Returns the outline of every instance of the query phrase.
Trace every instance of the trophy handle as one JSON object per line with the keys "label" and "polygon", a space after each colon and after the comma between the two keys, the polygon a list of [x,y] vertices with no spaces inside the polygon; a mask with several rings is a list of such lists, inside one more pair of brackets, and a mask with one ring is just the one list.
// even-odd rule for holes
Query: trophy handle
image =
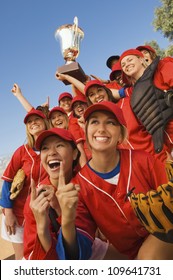
{"label": "trophy handle", "polygon": [[77,36],[78,26],[78,19],[76,16],[74,19],[73,31],[74,29],[74,42],[73,44],[75,47],[76,43]]}

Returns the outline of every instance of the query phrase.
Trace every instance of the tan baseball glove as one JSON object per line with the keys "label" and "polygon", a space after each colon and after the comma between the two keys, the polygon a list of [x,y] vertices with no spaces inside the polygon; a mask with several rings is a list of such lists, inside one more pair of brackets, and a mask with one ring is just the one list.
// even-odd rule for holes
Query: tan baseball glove
{"label": "tan baseball glove", "polygon": [[169,181],[172,177],[173,179],[173,160],[169,159],[167,159],[165,163],[165,166],[168,179]]}
{"label": "tan baseball glove", "polygon": [[24,169],[19,169],[16,174],[13,180],[10,191],[11,195],[10,194],[10,199],[13,200],[16,198],[22,189],[24,184],[25,178],[25,174],[23,170]]}
{"label": "tan baseball glove", "polygon": [[147,194],[141,193],[137,194],[131,193],[130,198],[131,204],[136,215],[147,230],[150,233],[161,240],[169,243],[173,243],[173,182],[171,180],[166,184],[160,185],[156,190],[152,190],[147,192]]}

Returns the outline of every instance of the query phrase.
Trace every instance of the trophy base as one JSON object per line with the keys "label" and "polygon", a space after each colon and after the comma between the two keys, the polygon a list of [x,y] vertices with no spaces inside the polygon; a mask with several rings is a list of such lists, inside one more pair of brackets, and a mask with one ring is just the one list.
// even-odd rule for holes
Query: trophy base
{"label": "trophy base", "polygon": [[[79,64],[78,62],[72,62],[68,64],[62,66],[57,69],[58,72],[63,74],[67,74],[73,77],[82,82],[85,82],[86,80],[86,76],[83,70]],[[65,80],[62,82],[66,85],[67,85],[71,84],[66,80]]]}

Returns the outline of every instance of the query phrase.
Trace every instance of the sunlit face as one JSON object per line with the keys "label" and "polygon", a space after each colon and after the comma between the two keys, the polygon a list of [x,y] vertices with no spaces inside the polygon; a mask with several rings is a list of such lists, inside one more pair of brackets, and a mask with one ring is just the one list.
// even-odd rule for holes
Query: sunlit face
{"label": "sunlit face", "polygon": [[79,101],[76,101],[73,106],[73,110],[74,112],[77,117],[82,117],[87,107],[87,104],[83,102]]}
{"label": "sunlit face", "polygon": [[59,178],[60,162],[63,162],[65,178],[67,179],[67,183],[71,178],[72,174],[72,168],[73,160],[75,160],[77,155],[77,150],[73,149],[72,145],[68,142],[57,136],[48,136],[43,142],[40,155],[41,155],[41,161],[45,170],[46,170],[49,175],[50,179],[54,180],[58,180]]}
{"label": "sunlit face", "polygon": [[72,99],[68,97],[65,97],[60,100],[60,104],[59,104],[61,108],[63,108],[67,114],[68,113],[71,112],[71,105]]}
{"label": "sunlit face", "polygon": [[66,115],[59,111],[55,111],[51,113],[50,121],[51,121],[52,126],[58,128],[62,128],[67,129],[68,127],[68,117]]}
{"label": "sunlit face", "polygon": [[118,142],[122,142],[122,138],[120,125],[118,121],[114,115],[112,113],[104,111],[95,111],[97,112],[93,112],[89,118],[87,125],[87,130],[86,132],[89,145],[92,150],[92,151],[101,152],[107,152],[107,151],[111,152],[116,149],[117,145]]}
{"label": "sunlit face", "polygon": [[39,134],[44,130],[46,129],[45,123],[43,118],[42,118],[37,115],[33,115],[29,116],[26,124],[28,132],[36,139]]}
{"label": "sunlit face", "polygon": [[145,60],[148,65],[150,65],[152,62],[153,61],[149,52],[150,51],[148,51],[144,49],[140,51],[143,53],[144,57]]}
{"label": "sunlit face", "polygon": [[127,55],[129,56],[125,56],[121,61],[121,67],[123,71],[126,75],[135,79],[138,79],[143,73],[145,69],[145,67],[143,65],[143,58],[135,55]]}
{"label": "sunlit face", "polygon": [[95,86],[91,86],[90,88],[89,86],[88,93],[87,91],[88,97],[89,99],[92,104],[98,103],[104,101],[108,101],[109,99],[108,95],[104,87]]}

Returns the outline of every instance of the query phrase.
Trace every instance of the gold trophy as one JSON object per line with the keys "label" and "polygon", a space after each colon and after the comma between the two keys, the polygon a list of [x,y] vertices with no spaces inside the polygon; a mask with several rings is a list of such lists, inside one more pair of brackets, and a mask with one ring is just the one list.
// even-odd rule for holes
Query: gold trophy
{"label": "gold trophy", "polygon": [[[81,82],[85,82],[86,80],[86,76],[83,70],[79,64],[79,63],[75,61],[79,54],[80,44],[81,41],[84,37],[84,33],[82,29],[78,27],[78,19],[76,16],[74,19],[74,24],[69,24],[63,25],[56,30],[55,33],[55,38],[58,42],[60,40],[61,53],[66,63],[62,66],[57,69],[57,72],[64,74],[67,74],[81,81]],[[67,85],[71,83],[65,80],[62,82]]]}

